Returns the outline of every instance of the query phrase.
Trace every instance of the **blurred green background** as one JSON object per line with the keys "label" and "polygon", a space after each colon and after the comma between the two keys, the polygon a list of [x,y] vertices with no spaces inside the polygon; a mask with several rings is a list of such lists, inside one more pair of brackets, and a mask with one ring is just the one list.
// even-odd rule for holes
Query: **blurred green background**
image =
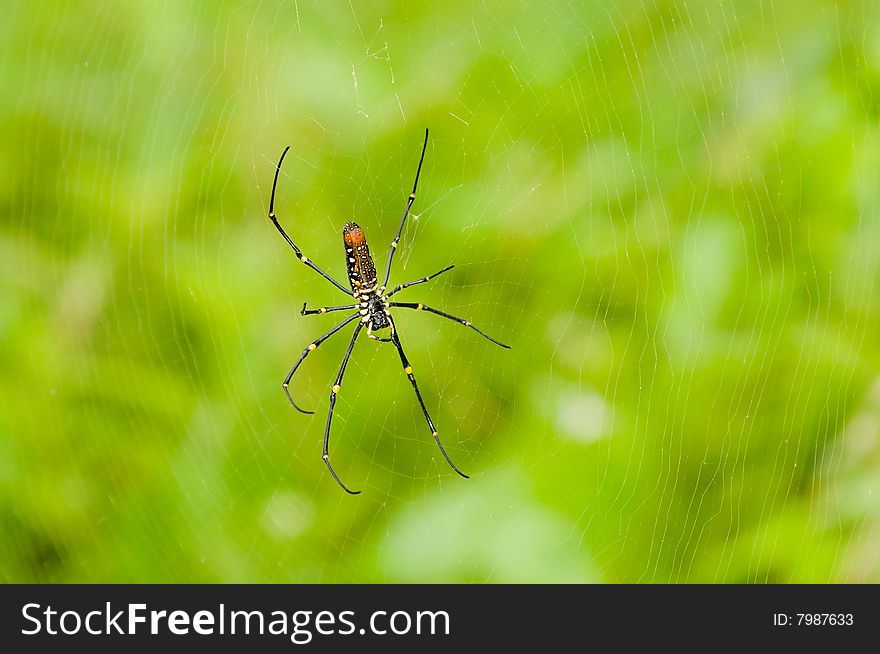
{"label": "blurred green background", "polygon": [[[880,16],[870,2],[568,3],[362,2],[12,2],[0,27],[0,276],[0,580],[11,582],[845,582],[880,580],[880,221]],[[344,296],[299,263],[266,218],[274,164],[286,144],[293,145],[279,182],[277,214],[307,256],[343,280],[341,225],[354,218],[364,227],[380,270],[412,182],[425,127],[432,132],[418,196],[392,272],[395,284],[456,264],[454,271],[397,297],[445,308],[514,347],[507,352],[441,317],[400,310],[396,318],[425,398],[451,457],[473,478],[459,479],[438,454],[392,346],[359,341],[337,407],[330,449],[337,472],[363,495],[348,497],[329,477],[320,456],[328,393],[348,340],[347,329],[309,356],[291,390],[315,415],[290,408],[279,384],[305,345],[335,324],[336,315],[301,317],[299,307],[343,303]]]}

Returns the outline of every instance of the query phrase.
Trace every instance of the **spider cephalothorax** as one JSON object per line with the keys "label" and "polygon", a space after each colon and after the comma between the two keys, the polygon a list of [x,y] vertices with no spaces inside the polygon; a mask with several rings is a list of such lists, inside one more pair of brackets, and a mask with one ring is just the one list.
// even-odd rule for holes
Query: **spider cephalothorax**
{"label": "spider cephalothorax", "polygon": [[[290,146],[285,148],[276,167],[269,207],[269,217],[278,231],[292,248],[300,261],[317,272],[337,288],[354,299],[356,303],[308,310],[304,302],[301,314],[305,316],[345,310],[357,311],[306,347],[285,378],[282,387],[292,405],[302,413],[314,413],[300,408],[294,401],[289,391],[289,384],[294,374],[306,357],[324,341],[347,325],[358,320],[329,397],[329,408],[323,440],[323,459],[336,482],[348,493],[357,494],[346,487],[338,477],[329,460],[329,435],[335,404],[349,359],[361,330],[366,327],[368,336],[373,340],[392,343],[397,351],[405,373],[411,384],[434,439],[447,463],[462,477],[467,478],[455,465],[444,449],[417,385],[412,368],[405,354],[390,310],[395,307],[426,311],[457,322],[474,330],[487,339],[504,348],[510,348],[484,333],[468,321],[420,303],[393,302],[388,299],[405,288],[426,282],[455,267],[451,265],[429,276],[399,285],[386,293],[393,259],[408,215],[415,199],[418,181],[427,146],[428,134],[427,129],[412,190],[408,198],[403,216],[389,250],[384,280],[380,286],[363,230],[354,222],[347,222],[342,229],[346,256],[346,264],[351,290],[347,289],[306,257],[282,228],[274,212],[275,193],[282,162]],[[375,336],[372,331],[389,328],[389,338]]]}

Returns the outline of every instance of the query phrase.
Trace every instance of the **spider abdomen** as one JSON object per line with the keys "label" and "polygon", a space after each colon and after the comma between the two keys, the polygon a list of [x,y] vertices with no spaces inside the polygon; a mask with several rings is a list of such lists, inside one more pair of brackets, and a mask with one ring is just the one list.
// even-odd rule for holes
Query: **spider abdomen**
{"label": "spider abdomen", "polygon": [[347,222],[343,228],[343,236],[346,253],[346,264],[349,280],[352,290],[356,294],[361,294],[366,291],[375,290],[377,283],[376,271],[363,230],[354,222]]}
{"label": "spider abdomen", "polygon": [[346,263],[349,280],[354,296],[359,300],[361,320],[368,325],[368,335],[374,330],[390,327],[387,299],[382,296],[378,287],[376,271],[363,230],[355,222],[347,222],[343,228],[343,236],[346,253]]}

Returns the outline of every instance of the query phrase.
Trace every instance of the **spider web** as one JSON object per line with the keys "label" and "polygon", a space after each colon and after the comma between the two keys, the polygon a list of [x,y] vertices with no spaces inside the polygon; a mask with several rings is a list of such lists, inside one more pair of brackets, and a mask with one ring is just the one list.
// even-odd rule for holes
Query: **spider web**
{"label": "spider web", "polygon": [[[634,2],[542,5],[449,3],[415,9],[355,3],[201,1],[143,5],[96,2],[87,10],[14,4],[2,29],[3,221],[0,231],[2,393],[0,455],[0,578],[8,581],[875,582],[880,574],[877,475],[880,428],[877,120],[880,18],[870,3],[827,4]],[[275,164],[284,146],[292,145],[279,179],[276,213],[305,255],[343,282],[341,225],[352,219],[364,227],[380,276],[412,182],[425,127],[432,130],[416,201],[396,256],[390,283],[411,281],[455,263],[453,271],[396,295],[464,317],[513,349],[505,350],[438,316],[398,308],[394,315],[429,411],[452,460],[473,478],[459,479],[440,456],[392,345],[358,340],[335,410],[329,451],[340,478],[364,494],[352,498],[336,487],[319,458],[329,392],[352,331],[347,327],[307,357],[290,390],[311,416],[290,408],[279,384],[302,350],[346,314],[300,317],[299,308],[347,303],[342,294],[299,263],[265,217]]]}

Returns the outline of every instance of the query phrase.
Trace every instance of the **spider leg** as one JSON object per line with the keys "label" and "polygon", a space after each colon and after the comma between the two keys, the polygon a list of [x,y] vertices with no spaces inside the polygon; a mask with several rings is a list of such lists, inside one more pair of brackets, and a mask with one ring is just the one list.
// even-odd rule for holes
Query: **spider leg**
{"label": "spider leg", "polygon": [[385,278],[381,287],[381,289],[387,288],[388,280],[390,275],[393,256],[397,248],[402,232],[406,220],[416,196],[416,191],[420,173],[424,160],[428,139],[428,129],[426,129],[424,142],[414,182],[412,191],[407,200],[406,206],[394,240],[391,244],[387,261]]}
{"label": "spider leg", "polygon": [[404,352],[398,335],[398,331],[394,325],[393,319],[390,318],[392,327],[391,336],[391,340],[398,352],[405,372],[413,388],[426,420],[433,437],[446,461],[452,469],[462,477],[467,479],[469,476],[465,474],[454,464],[442,445],[435,427],[426,407],[417,385],[412,368]]}
{"label": "spider leg", "polygon": [[301,312],[302,316],[311,315],[322,314],[330,312],[351,309],[358,308],[359,304],[353,304],[340,306],[324,307],[308,310],[306,308],[306,303],[304,302]]}
{"label": "spider leg", "polygon": [[434,309],[426,305],[419,303],[389,302],[389,306],[393,307],[408,308],[418,310],[423,310],[441,316],[459,323],[460,324],[469,327],[490,341],[506,349],[510,349],[510,346],[500,342],[485,333],[466,320],[452,315],[439,310]]}
{"label": "spider leg", "polygon": [[455,267],[454,265],[451,265],[437,272],[423,278],[413,281],[401,284],[397,286],[391,291],[384,297],[390,297],[399,291],[414,285],[424,283]]}
{"label": "spider leg", "polygon": [[[372,319],[367,324],[367,336],[372,340],[382,342],[392,342],[392,338],[388,338],[376,336],[372,333],[373,325]],[[392,332],[394,327],[391,327]]]}
{"label": "spider leg", "polygon": [[314,351],[320,344],[356,318],[360,315],[355,313],[337,325],[329,331],[317,339],[304,349],[299,359],[293,366],[285,378],[282,387],[290,402],[298,411],[307,414],[312,414],[315,412],[302,409],[294,401],[289,391],[289,384],[295,372],[310,352]]}
{"label": "spider leg", "polygon": [[304,255],[297,246],[287,234],[278,221],[274,211],[274,204],[276,188],[281,166],[284,158],[291,146],[286,146],[276,167],[271,194],[270,201],[269,212],[268,216],[278,231],[292,248],[300,261],[317,272],[323,277],[347,295],[351,295],[351,291],[344,287]]}
{"label": "spider leg", "polygon": [[362,491],[353,491],[347,488],[341,481],[330,463],[329,456],[329,438],[332,418],[337,397],[346,368],[354,346],[361,330],[364,325],[364,321],[359,321],[354,331],[349,345],[342,362],[338,375],[330,393],[330,402],[323,443],[323,452],[322,456],[331,474],[340,487],[348,493],[355,495]]}

